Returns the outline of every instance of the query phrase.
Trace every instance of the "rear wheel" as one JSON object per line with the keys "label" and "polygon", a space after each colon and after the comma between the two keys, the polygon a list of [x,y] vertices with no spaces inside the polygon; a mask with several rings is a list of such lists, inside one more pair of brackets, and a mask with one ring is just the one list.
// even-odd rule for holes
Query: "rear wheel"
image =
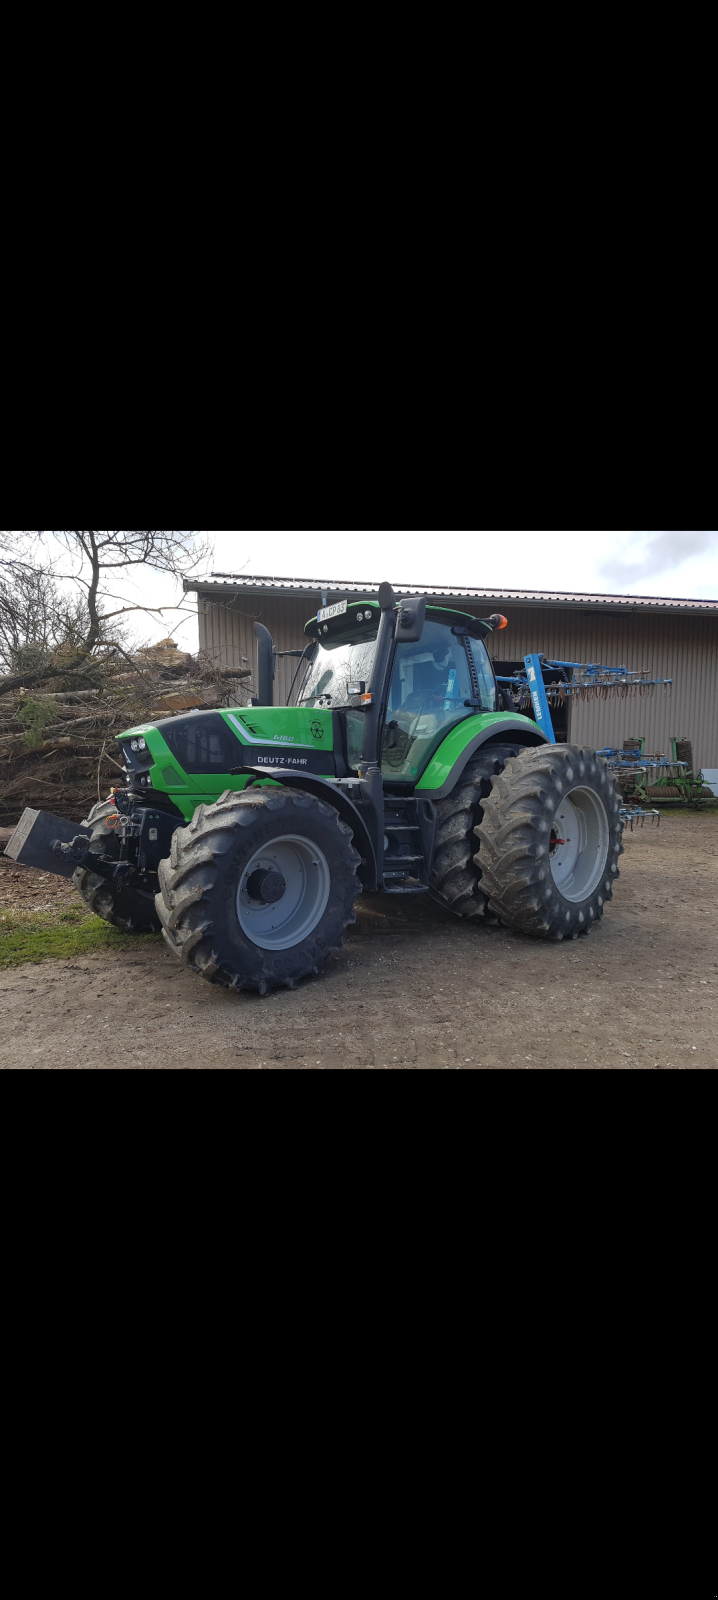
{"label": "rear wheel", "polygon": [[174,832],[169,860],[161,862],[156,907],[168,945],[184,963],[209,981],[237,989],[256,989],[262,994],[277,985],[292,987],[300,978],[317,971],[331,952],[339,949],[345,926],[354,921],[353,900],[362,891],[355,872],[361,858],[352,843],[352,832],[331,805],[309,794],[286,788],[251,788],[241,793],[226,791],[213,806],[200,806],[189,825]]}
{"label": "rear wheel", "polygon": [[623,850],[619,800],[607,766],[590,750],[562,744],[521,751],[492,782],[491,793],[483,803],[483,819],[474,829],[481,845],[474,859],[481,873],[481,888],[488,896],[489,909],[509,925],[539,937],[561,939],[588,932],[599,921],[619,873],[618,859]]}
{"label": "rear wheel", "polygon": [[484,750],[467,764],[454,789],[447,798],[436,803],[437,826],[430,884],[430,891],[433,899],[455,914],[467,919],[482,918],[495,924],[499,918],[488,907],[489,897],[481,882],[481,873],[476,856],[475,826],[483,819],[482,801],[491,793],[492,780],[503,771],[505,762],[517,753],[517,747],[492,746],[490,750]]}
{"label": "rear wheel", "polygon": [[[73,875],[73,883],[91,910],[111,925],[125,932],[160,932],[160,923],[156,912],[153,888],[144,889],[135,883],[129,884],[121,879],[109,880],[84,867],[78,867]],[[88,822],[91,826],[89,852],[111,856],[119,855],[119,845],[115,835],[118,814],[112,800],[95,805],[89,815]]]}

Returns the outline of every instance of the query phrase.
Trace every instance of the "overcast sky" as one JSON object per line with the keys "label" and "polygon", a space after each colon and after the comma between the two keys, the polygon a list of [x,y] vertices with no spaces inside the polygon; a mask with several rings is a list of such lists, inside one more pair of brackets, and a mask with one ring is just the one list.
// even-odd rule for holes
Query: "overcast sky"
{"label": "overcast sky", "polygon": [[[533,533],[529,531],[512,532],[360,533],[232,532],[211,532],[215,553],[205,569],[225,572],[302,578],[435,585],[546,589],[706,598],[718,598],[718,532]],[[132,619],[135,632],[156,640],[171,630],[182,648],[197,649],[197,619],[187,618],[177,628],[179,613],[166,613],[166,620]],[[144,571],[139,579],[122,585],[130,603],[165,604],[180,597],[161,575]]]}

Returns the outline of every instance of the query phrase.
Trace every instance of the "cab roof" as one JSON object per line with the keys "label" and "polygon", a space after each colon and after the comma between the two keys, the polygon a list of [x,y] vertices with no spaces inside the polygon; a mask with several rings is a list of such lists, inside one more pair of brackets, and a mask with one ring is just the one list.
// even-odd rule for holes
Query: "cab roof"
{"label": "cab roof", "polygon": [[[345,609],[332,616],[326,614],[335,611],[335,606],[325,608],[307,621],[303,632],[311,638],[328,645],[336,641],[352,642],[361,640],[378,627],[381,611],[377,600],[348,600],[336,603]],[[446,608],[427,604],[426,619],[451,627],[465,627],[477,637],[482,638],[490,631],[482,621],[474,616],[452,608]]]}

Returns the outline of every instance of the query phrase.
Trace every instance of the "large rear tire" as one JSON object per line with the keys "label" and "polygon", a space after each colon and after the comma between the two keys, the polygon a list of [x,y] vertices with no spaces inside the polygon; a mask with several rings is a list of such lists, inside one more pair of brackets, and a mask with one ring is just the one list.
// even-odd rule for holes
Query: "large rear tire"
{"label": "large rear tire", "polygon": [[489,897],[489,907],[504,923],[537,937],[561,939],[589,932],[600,920],[619,873],[618,860],[623,850],[619,800],[607,765],[590,750],[568,745],[548,745],[522,752],[506,762],[503,772],[492,780],[491,794],[483,801],[483,820],[474,828],[481,845],[474,859],[481,872],[481,888]]}
{"label": "large rear tire", "polygon": [[474,830],[483,817],[482,802],[490,794],[492,780],[503,771],[506,761],[517,753],[517,746],[492,746],[469,761],[450,796],[436,803],[437,825],[430,883],[431,897],[446,909],[468,920],[480,918],[495,924],[499,920],[488,906],[489,897],[481,882]]}
{"label": "large rear tire", "polygon": [[156,906],[167,943],[178,958],[208,981],[235,989],[256,989],[261,995],[277,985],[292,988],[298,980],[319,970],[331,952],[339,950],[345,926],[354,921],[353,902],[362,889],[355,872],[361,858],[352,843],[352,831],[328,802],[289,788],[252,788],[239,793],[227,790],[213,806],[200,805],[189,825],[174,832],[169,860],[161,861]]}
{"label": "large rear tire", "polygon": [[[160,923],[156,913],[153,888],[143,889],[136,884],[129,884],[122,880],[109,880],[84,867],[78,867],[73,875],[73,883],[91,910],[108,923],[124,932],[143,933],[160,931]],[[117,811],[112,801],[99,802],[92,809],[87,820],[91,828],[89,852],[112,856],[120,853],[114,830]]]}

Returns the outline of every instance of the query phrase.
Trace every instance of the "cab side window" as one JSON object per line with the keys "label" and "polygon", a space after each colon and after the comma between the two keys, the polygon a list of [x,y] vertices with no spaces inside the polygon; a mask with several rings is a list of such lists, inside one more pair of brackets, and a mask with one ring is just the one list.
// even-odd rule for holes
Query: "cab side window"
{"label": "cab side window", "polygon": [[470,674],[462,640],[454,636],[446,625],[427,621],[420,642],[412,644],[398,644],[388,703],[381,767],[387,776],[410,779],[420,774],[430,749],[447,726],[469,714],[463,702],[472,696]]}

